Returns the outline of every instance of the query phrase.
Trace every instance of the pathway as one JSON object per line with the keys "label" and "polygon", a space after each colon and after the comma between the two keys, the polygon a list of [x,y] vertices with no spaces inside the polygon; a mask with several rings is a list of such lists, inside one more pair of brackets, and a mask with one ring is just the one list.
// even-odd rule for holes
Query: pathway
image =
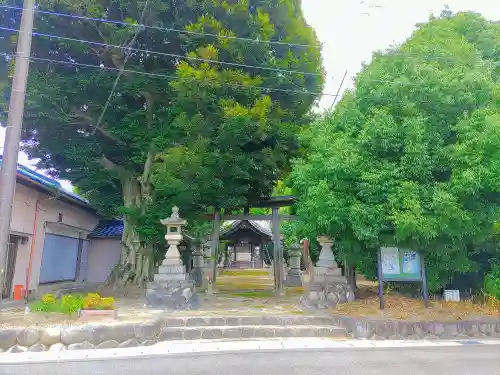
{"label": "pathway", "polygon": [[[353,375],[357,374],[374,375],[465,375],[476,374],[479,368],[481,375],[499,375],[500,367],[499,347],[494,345],[446,345],[412,346],[390,345],[374,347],[366,344],[360,346],[318,344],[309,349],[299,348],[298,340],[285,342],[281,348],[273,348],[263,343],[263,349],[245,349],[245,343],[239,343],[240,349],[228,351],[197,352],[194,345],[190,349],[169,354],[168,348],[172,348],[172,343],[162,344],[158,347],[121,349],[120,354],[110,356],[110,350],[97,351],[65,352],[57,362],[48,359],[51,353],[31,353],[32,357],[42,355],[42,360],[24,363],[27,353],[11,359],[10,364],[0,356],[0,375],[26,375],[30,374],[47,375],[84,375],[88,374],[111,375],[158,375],[167,373],[173,375],[242,375],[273,374],[277,375],[298,374],[321,375],[329,373],[340,375]],[[141,355],[126,355],[139,350],[144,351]]]}

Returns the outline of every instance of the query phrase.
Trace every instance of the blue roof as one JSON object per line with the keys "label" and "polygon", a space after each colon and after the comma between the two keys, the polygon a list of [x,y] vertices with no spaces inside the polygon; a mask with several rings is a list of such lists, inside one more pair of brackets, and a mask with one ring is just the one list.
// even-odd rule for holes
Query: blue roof
{"label": "blue roof", "polygon": [[90,238],[117,238],[122,236],[124,228],[123,221],[121,220],[101,220],[98,225],[88,236]]}
{"label": "blue roof", "polygon": [[[57,191],[61,196],[76,202],[90,207],[89,201],[77,195],[62,188],[61,184],[56,180],[50,178],[44,175],[19,164],[17,166],[17,175],[24,177],[39,185],[44,188],[48,191]],[[2,157],[0,154],[0,168],[2,164]]]}

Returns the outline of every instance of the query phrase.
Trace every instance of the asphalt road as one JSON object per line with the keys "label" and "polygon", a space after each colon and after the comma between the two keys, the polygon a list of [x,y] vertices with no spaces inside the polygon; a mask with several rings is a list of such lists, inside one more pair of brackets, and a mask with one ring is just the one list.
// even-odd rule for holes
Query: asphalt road
{"label": "asphalt road", "polygon": [[150,358],[139,358],[73,361],[56,363],[13,365],[1,364],[0,375],[81,375],[222,375],[390,375],[500,375],[500,346],[468,345],[455,347],[409,348],[381,348],[359,349],[358,348],[262,351],[246,351],[206,353],[173,354]]}

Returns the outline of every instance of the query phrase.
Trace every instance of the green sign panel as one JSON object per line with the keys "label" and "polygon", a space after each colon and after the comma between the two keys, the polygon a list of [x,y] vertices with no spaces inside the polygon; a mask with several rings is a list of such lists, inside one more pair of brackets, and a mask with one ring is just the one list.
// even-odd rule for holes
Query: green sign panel
{"label": "green sign panel", "polygon": [[402,249],[394,247],[386,247],[380,249],[380,266],[383,279],[387,281],[418,281],[422,280],[421,263],[420,255],[415,251],[406,249]]}

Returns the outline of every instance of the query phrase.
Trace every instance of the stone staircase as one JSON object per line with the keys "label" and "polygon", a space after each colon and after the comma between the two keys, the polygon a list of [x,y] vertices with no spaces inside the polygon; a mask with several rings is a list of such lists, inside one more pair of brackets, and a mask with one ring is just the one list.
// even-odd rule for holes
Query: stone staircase
{"label": "stone staircase", "polygon": [[335,325],[332,318],[319,316],[228,316],[194,317],[171,317],[166,319],[165,326],[158,337],[158,341],[185,340],[222,339],[234,340],[242,339],[281,338],[300,337],[347,338],[348,334],[346,330]]}

